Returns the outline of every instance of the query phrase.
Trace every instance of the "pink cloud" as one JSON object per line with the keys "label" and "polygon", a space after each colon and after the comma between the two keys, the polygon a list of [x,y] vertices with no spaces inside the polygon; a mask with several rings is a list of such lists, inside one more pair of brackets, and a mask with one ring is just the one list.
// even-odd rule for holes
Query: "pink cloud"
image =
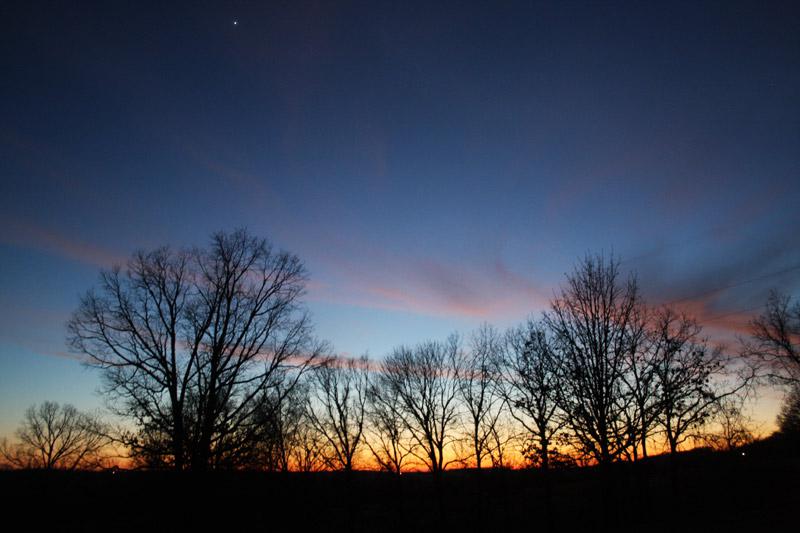
{"label": "pink cloud", "polygon": [[439,315],[443,316],[452,315],[474,317],[486,317],[489,312],[488,307],[483,307],[477,304],[471,304],[466,301],[441,300],[433,295],[429,295],[413,290],[403,290],[391,287],[373,286],[375,287],[366,287],[367,293],[375,298],[364,301],[364,306],[381,308],[389,310],[408,311],[422,314]]}
{"label": "pink cloud", "polygon": [[750,331],[749,323],[753,316],[752,312],[757,308],[733,311],[726,311],[715,306],[717,297],[724,289],[717,291],[692,299],[686,299],[671,305],[677,309],[695,319],[707,335],[713,334],[716,340],[721,342],[727,340],[733,341],[737,335],[748,335]]}
{"label": "pink cloud", "polygon": [[81,363],[90,362],[86,356],[55,348],[55,344],[44,341],[28,339],[10,339],[10,342],[18,348],[35,355],[46,357],[52,357],[74,361]]}
{"label": "pink cloud", "polygon": [[0,242],[6,244],[44,251],[64,258],[95,266],[108,267],[115,264],[125,264],[127,258],[107,249],[92,244],[67,237],[57,232],[19,220],[4,219],[0,226]]}
{"label": "pink cloud", "polygon": [[514,272],[499,258],[488,264],[474,263],[467,264],[428,259],[390,258],[378,253],[375,257],[345,266],[347,262],[343,261],[336,282],[321,290],[311,291],[309,296],[314,300],[384,310],[406,312],[431,316],[473,318],[489,320],[521,316],[546,306],[549,292],[530,279]]}
{"label": "pink cloud", "polygon": [[264,202],[272,200],[269,204],[280,205],[275,192],[267,186],[266,181],[263,177],[240,170],[239,166],[228,161],[222,161],[218,153],[220,148],[215,148],[216,155],[212,158],[208,149],[199,144],[182,137],[175,137],[171,140],[178,148],[196,164],[224,180],[229,184],[247,193],[248,198]]}

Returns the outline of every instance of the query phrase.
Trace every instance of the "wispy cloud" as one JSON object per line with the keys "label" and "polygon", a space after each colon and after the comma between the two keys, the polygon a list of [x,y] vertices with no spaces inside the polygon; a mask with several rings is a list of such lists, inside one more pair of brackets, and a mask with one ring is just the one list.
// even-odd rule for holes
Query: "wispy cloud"
{"label": "wispy cloud", "polygon": [[67,236],[59,232],[17,219],[3,218],[0,222],[0,242],[9,245],[44,251],[63,258],[94,266],[107,267],[117,264],[124,264],[128,258],[116,252],[97,245]]}
{"label": "wispy cloud", "polygon": [[628,265],[637,271],[650,303],[672,305],[696,318],[709,333],[731,338],[738,334],[748,334],[750,319],[763,310],[769,290],[776,289],[790,292],[800,287],[800,251],[791,244],[791,231],[772,233],[756,243],[741,237],[730,242],[711,244],[704,240],[679,246],[666,246],[652,253],[638,257]]}
{"label": "wispy cloud", "polygon": [[311,298],[339,304],[441,317],[472,318],[485,320],[504,319],[517,315],[523,316],[533,310],[543,308],[548,300],[548,291],[530,279],[515,272],[502,260],[497,258],[490,263],[455,263],[439,259],[393,258],[390,262],[375,264],[366,272],[362,261],[359,265],[362,271],[353,264],[351,269],[339,272],[340,283],[334,291],[332,285],[311,292]]}
{"label": "wispy cloud", "polygon": [[230,153],[223,155],[224,149],[217,143],[212,151],[208,146],[209,142],[204,143],[184,135],[169,137],[170,142],[193,163],[212,175],[223,180],[226,185],[231,186],[240,192],[247,195],[242,197],[245,201],[253,201],[273,207],[278,206],[282,203],[275,190],[267,185],[267,180],[253,171],[244,170],[248,165],[238,157]]}
{"label": "wispy cloud", "polygon": [[[497,322],[522,318],[532,312],[547,309],[560,282],[544,276],[525,275],[504,259],[499,251],[479,260],[459,262],[438,257],[405,257],[382,250],[362,250],[358,255],[328,257],[327,265],[335,267],[331,280],[310,290],[310,299],[347,305],[445,318],[477,319]],[[704,250],[705,240],[685,246],[663,246],[630,258],[622,267],[636,271],[648,303],[655,305],[670,304],[696,318],[710,336],[731,339],[737,334],[747,334],[749,319],[760,311],[769,288],[797,286],[799,272],[789,268],[800,263],[800,256],[786,242],[785,235],[776,235],[754,246],[742,247],[739,242],[726,243],[712,250]],[[687,253],[694,259],[686,262]]]}

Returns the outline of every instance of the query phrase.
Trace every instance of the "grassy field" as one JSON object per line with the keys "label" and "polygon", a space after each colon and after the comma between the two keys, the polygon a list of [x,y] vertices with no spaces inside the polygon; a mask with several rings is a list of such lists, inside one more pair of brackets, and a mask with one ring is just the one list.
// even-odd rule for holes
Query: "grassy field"
{"label": "grassy field", "polygon": [[19,516],[25,530],[84,531],[178,531],[208,529],[262,531],[312,530],[317,531],[565,531],[590,530],[645,531],[688,531],[791,530],[800,512],[800,458],[796,444],[770,439],[736,452],[691,451],[672,458],[663,455],[633,464],[618,464],[609,469],[591,468],[555,471],[546,476],[534,471],[449,471],[438,479],[428,474],[408,474],[398,477],[374,472],[291,474],[248,472],[215,472],[203,475],[166,472],[76,472],[0,471],[6,523]]}

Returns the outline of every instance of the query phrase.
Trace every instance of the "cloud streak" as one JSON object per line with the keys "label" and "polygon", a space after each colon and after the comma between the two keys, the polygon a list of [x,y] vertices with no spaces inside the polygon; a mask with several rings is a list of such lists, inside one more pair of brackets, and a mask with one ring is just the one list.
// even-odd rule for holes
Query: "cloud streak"
{"label": "cloud streak", "polygon": [[111,250],[86,242],[66,236],[61,233],[19,220],[5,218],[0,223],[0,241],[4,244],[42,251],[49,253],[62,258],[79,262],[88,265],[106,268],[116,264],[125,264],[127,258]]}
{"label": "cloud streak", "polygon": [[492,320],[502,320],[543,308],[547,302],[547,291],[528,278],[512,271],[505,262],[497,258],[489,264],[471,264],[450,262],[439,259],[394,258],[388,262],[380,261],[367,271],[359,271],[354,264],[339,273],[340,283],[323,285],[320,289],[310,291],[311,300],[391,311],[405,312],[429,316]]}

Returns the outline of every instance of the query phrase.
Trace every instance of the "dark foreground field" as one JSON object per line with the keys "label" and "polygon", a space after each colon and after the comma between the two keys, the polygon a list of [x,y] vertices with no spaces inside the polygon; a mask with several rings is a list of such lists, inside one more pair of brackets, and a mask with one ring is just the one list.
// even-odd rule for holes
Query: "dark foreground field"
{"label": "dark foreground field", "polygon": [[620,464],[605,472],[596,468],[551,472],[549,483],[535,471],[451,471],[438,480],[427,474],[410,474],[399,477],[360,471],[349,476],[333,473],[301,474],[275,474],[236,472],[196,475],[159,472],[86,473],[0,472],[5,524],[17,516],[23,521],[20,530],[85,531],[239,530],[258,531],[498,531],[523,529],[530,531],[616,530],[621,531],[687,531],[792,530],[800,515],[799,461],[795,445],[772,440],[755,444],[741,453],[688,452],[674,459],[659,457],[634,464]]}

